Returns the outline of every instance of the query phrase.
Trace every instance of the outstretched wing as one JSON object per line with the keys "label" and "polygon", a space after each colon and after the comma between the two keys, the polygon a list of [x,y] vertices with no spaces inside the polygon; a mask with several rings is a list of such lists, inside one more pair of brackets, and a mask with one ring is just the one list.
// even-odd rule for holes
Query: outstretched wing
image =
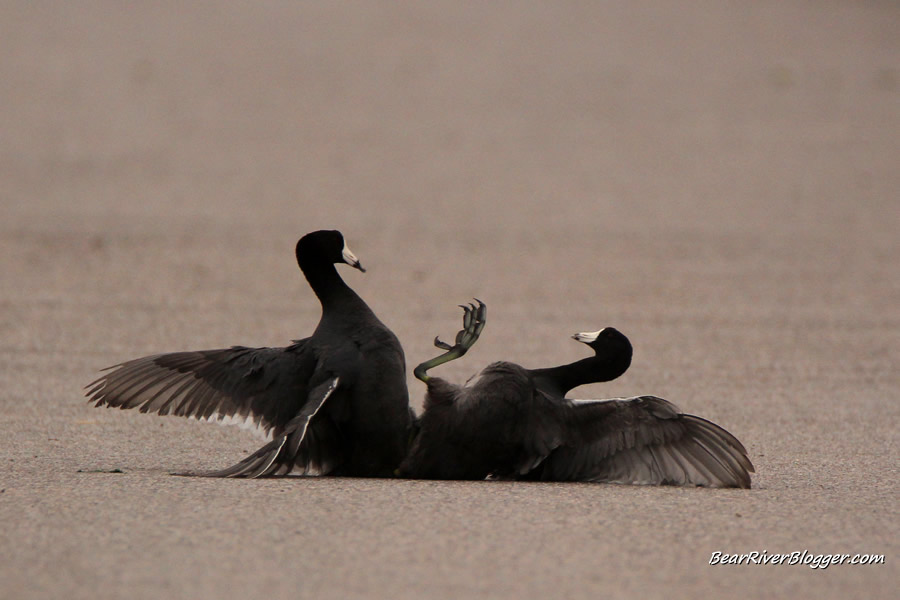
{"label": "outstretched wing", "polygon": [[293,470],[296,464],[302,466],[306,474],[313,470],[320,473],[328,473],[337,463],[338,457],[330,450],[334,446],[319,439],[332,423],[329,419],[313,422],[314,417],[339,386],[340,378],[334,377],[313,388],[306,403],[297,416],[288,423],[281,435],[235,465],[225,469],[199,475],[210,477],[239,477],[254,478],[275,475],[285,475]]}
{"label": "outstretched wing", "polygon": [[734,487],[749,488],[753,467],[742,444],[732,435],[720,427],[702,418],[683,414],[670,402],[653,396],[644,396],[635,398],[600,401],[578,401],[570,404],[568,418],[568,441],[542,463],[539,474],[541,479],[558,480],[575,480],[639,484],[698,485],[713,487]]}
{"label": "outstretched wing", "polygon": [[304,339],[284,348],[258,348],[234,347],[227,349],[160,354],[131,360],[108,368],[103,376],[86,386],[86,396],[97,406],[136,408],[143,412],[190,417],[207,420],[232,420],[249,422],[262,428],[265,433],[278,437],[291,420],[301,411],[308,396],[308,383],[317,365],[317,358]]}

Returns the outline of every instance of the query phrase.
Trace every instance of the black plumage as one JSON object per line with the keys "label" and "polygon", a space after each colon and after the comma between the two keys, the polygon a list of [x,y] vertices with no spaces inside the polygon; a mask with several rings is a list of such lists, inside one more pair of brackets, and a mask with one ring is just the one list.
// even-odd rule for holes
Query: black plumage
{"label": "black plumage", "polygon": [[87,396],[98,406],[137,408],[141,411],[214,420],[250,422],[272,437],[272,441],[232,467],[203,475],[238,477],[253,477],[287,474],[295,469],[304,474],[338,474],[354,476],[391,476],[404,455],[411,425],[403,349],[395,336],[336,272],[335,263],[346,263],[364,272],[358,260],[347,247],[340,231],[316,231],[301,238],[296,245],[296,261],[322,305],[321,320],[311,336],[280,348],[252,348],[237,346],[227,349],[169,353],[134,359],[109,368],[103,376],[87,386]]}
{"label": "black plumage", "polygon": [[629,367],[632,347],[623,334],[610,328],[593,334],[579,334],[595,351],[595,357],[584,360],[594,363],[596,379],[583,379],[585,363],[546,369],[529,370],[510,362],[496,362],[485,368],[471,385],[463,387],[426,374],[428,369],[463,355],[477,339],[485,322],[485,308],[480,305],[465,307],[464,327],[454,347],[435,341],[448,352],[417,367],[416,375],[428,385],[424,411],[409,453],[398,471],[400,475],[413,478],[458,479],[498,478],[555,481],[585,481],[645,484],[699,485],[717,487],[749,487],[753,467],[742,444],[723,428],[696,416],[682,414],[671,402],[652,396],[605,400],[568,400],[558,393],[577,381],[567,376],[578,371],[581,383],[609,380]]}

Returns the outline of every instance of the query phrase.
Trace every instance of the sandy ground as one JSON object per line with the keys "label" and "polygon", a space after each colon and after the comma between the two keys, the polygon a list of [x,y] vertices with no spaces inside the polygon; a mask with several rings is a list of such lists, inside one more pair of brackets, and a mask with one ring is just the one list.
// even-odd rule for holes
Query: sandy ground
{"label": "sandy ground", "polygon": [[[0,9],[0,456],[0,597],[5,598],[346,598],[895,597],[898,581],[898,417],[900,413],[900,6],[891,1],[685,2],[483,3],[171,3],[5,2]],[[346,278],[403,341],[410,366],[433,355],[433,335],[452,336],[460,324],[457,304],[477,295],[489,304],[489,326],[468,357],[443,368],[442,375],[460,382],[493,359],[545,367],[585,355],[569,334],[613,324],[631,338],[637,351],[631,371],[613,383],[578,389],[579,398],[653,393],[723,425],[745,442],[758,471],[750,491],[555,484],[319,479],[244,481],[173,478],[169,471],[227,466],[260,444],[240,429],[89,407],[80,392],[102,366],[149,353],[233,345],[279,345],[312,332],[319,308],[293,262],[293,244],[302,233],[324,227],[342,229],[369,273],[344,270]],[[818,554],[884,554],[884,566],[708,566],[712,553],[803,552]],[[423,387],[410,377],[411,396],[420,407]]]}

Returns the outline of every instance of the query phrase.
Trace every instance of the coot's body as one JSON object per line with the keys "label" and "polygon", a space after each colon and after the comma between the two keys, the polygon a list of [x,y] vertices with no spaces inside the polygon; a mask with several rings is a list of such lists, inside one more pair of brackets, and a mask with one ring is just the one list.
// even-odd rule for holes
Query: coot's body
{"label": "coot's body", "polygon": [[[456,479],[504,478],[555,481],[587,481],[644,484],[698,485],[716,487],[749,487],[753,468],[741,443],[725,430],[701,418],[681,413],[673,404],[653,396],[594,401],[570,400],[559,395],[572,387],[592,381],[605,381],[622,373],[631,361],[631,346],[621,333],[610,328],[580,337],[595,350],[595,357],[553,369],[529,370],[510,362],[495,362],[484,369],[470,386],[459,386],[427,374],[428,369],[463,355],[476,340],[484,325],[485,313],[483,306],[467,308],[463,328],[454,347],[438,343],[449,352],[417,367],[416,374],[429,387],[417,435],[398,473],[411,478]],[[592,362],[595,378],[569,378],[570,373],[587,373]]]}
{"label": "coot's body", "polygon": [[297,262],[322,305],[322,317],[313,335],[282,348],[233,347],[229,349],[161,354],[121,363],[89,386],[88,396],[95,404],[213,420],[245,420],[257,425],[272,437],[272,441],[231,468],[204,475],[247,477],[285,474],[295,469],[305,474],[339,474],[359,476],[391,476],[404,455],[411,424],[403,350],[395,335],[378,319],[364,301],[340,278],[334,265],[343,262],[363,270],[338,231],[318,231],[302,237],[296,247]]}

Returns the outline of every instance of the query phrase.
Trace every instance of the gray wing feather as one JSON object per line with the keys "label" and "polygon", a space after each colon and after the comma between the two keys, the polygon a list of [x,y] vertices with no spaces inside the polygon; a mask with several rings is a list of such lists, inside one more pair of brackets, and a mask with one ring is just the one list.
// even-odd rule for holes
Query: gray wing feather
{"label": "gray wing feather", "polygon": [[238,477],[255,478],[276,475],[284,475],[292,471],[295,465],[300,463],[307,472],[313,464],[309,460],[313,455],[316,465],[320,466],[325,462],[321,456],[314,456],[321,451],[321,445],[316,444],[311,448],[307,436],[312,421],[322,407],[339,386],[340,378],[336,376],[314,388],[299,414],[285,427],[281,435],[241,461],[230,468],[198,475],[208,477]]}
{"label": "gray wing feather", "polygon": [[86,396],[97,406],[136,408],[143,412],[208,419],[229,417],[248,420],[277,436],[302,407],[307,395],[308,382],[317,365],[314,353],[306,347],[305,339],[285,348],[258,348],[236,347],[225,349],[153,355],[125,362],[106,369],[104,374],[86,387]]}
{"label": "gray wing feather", "polygon": [[585,401],[571,403],[568,418],[570,440],[547,458],[541,468],[541,479],[578,480],[641,484],[699,485],[714,487],[750,487],[750,474],[754,471],[745,448],[735,437],[720,427],[702,418],[682,414],[671,402],[651,396],[591,402]]}

